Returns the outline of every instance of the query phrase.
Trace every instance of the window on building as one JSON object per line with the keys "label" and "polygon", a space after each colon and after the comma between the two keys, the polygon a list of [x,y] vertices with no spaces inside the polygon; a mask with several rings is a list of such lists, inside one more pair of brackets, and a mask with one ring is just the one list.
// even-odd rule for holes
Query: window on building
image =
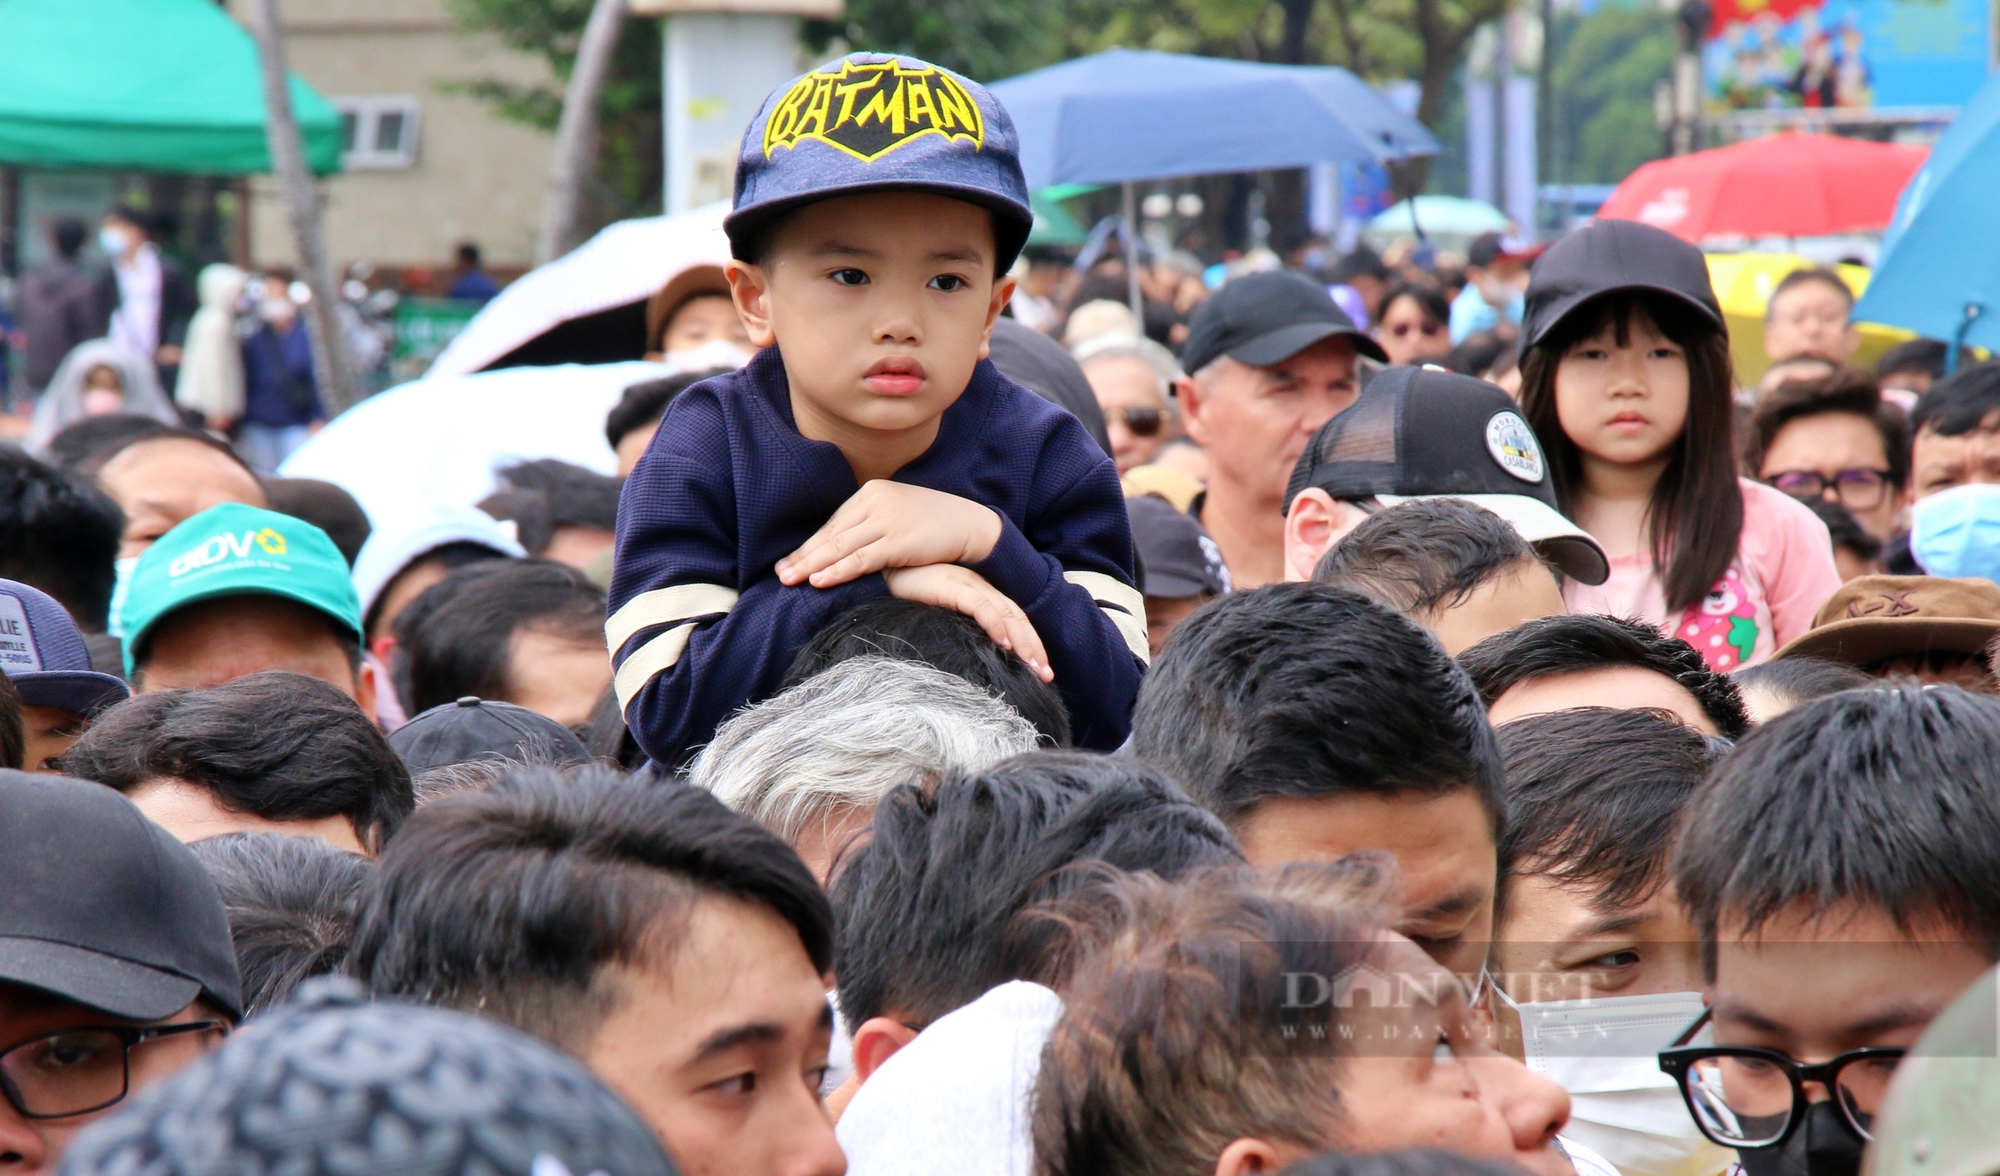
{"label": "window on building", "polygon": [[372,169],[405,168],[412,166],[416,158],[419,107],[416,98],[405,96],[359,96],[332,99],[342,117],[342,166],[348,169]]}

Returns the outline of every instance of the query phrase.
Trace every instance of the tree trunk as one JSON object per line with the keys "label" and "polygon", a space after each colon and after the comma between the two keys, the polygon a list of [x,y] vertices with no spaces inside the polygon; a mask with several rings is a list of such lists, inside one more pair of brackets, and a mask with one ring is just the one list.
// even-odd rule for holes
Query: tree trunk
{"label": "tree trunk", "polygon": [[315,381],[325,410],[333,416],[352,406],[358,398],[351,353],[337,311],[339,292],[330,270],[321,229],[319,204],[290,101],[277,0],[255,0],[249,7],[253,17],[253,32],[260,53],[268,148],[275,175],[282,189],[300,263],[300,272],[313,296],[306,312]]}
{"label": "tree trunk", "polygon": [[1286,64],[1308,64],[1307,49],[1307,37],[1311,16],[1317,0],[1279,0],[1283,15],[1283,28],[1276,58],[1278,62]]}
{"label": "tree trunk", "polygon": [[627,0],[595,0],[581,38],[565,92],[562,111],[556,132],[551,171],[535,253],[536,264],[545,264],[568,252],[575,245],[584,180],[595,158],[598,106],[617,42]]}

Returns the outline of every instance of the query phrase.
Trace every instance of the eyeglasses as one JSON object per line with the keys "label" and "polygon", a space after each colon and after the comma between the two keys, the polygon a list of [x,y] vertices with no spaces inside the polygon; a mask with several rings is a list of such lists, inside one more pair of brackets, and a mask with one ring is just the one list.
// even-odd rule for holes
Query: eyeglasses
{"label": "eyeglasses", "polygon": [[1111,408],[1103,410],[1107,421],[1120,420],[1128,430],[1136,436],[1150,437],[1159,433],[1165,421],[1174,418],[1171,411],[1154,408]]}
{"label": "eyeglasses", "polygon": [[0,1092],[19,1114],[32,1119],[59,1118],[98,1111],[122,1100],[130,1090],[130,1049],[149,1042],[189,1034],[228,1030],[227,1024],[216,1019],[163,1025],[139,1027],[117,1026],[68,1029],[28,1039],[0,1051]]}
{"label": "eyeglasses", "polygon": [[1830,477],[1815,471],[1784,471],[1767,478],[1769,484],[1792,496],[1807,499],[1824,497],[1830,488],[1840,504],[1850,510],[1870,510],[1880,507],[1890,491],[1889,471],[1865,468],[1839,470]]}
{"label": "eyeglasses", "polygon": [[1845,1052],[1823,1063],[1802,1064],[1775,1050],[1748,1047],[1682,1046],[1709,1019],[1707,1011],[1677,1039],[1676,1046],[1659,1053],[1659,1068],[1677,1081],[1694,1121],[1706,1137],[1721,1146],[1739,1149],[1773,1147],[1783,1144],[1808,1111],[1805,1083],[1819,1083],[1829,1091],[1841,1114],[1863,1140],[1872,1139],[1872,1125],[1896,1069],[1907,1052],[1904,1048],[1869,1048]]}

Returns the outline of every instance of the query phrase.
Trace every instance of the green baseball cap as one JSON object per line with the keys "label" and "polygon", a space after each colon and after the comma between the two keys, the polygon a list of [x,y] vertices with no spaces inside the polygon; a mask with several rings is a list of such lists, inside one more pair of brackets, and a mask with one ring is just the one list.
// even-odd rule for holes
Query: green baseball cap
{"label": "green baseball cap", "polygon": [[1898,1069],[1874,1124],[1874,1137],[1863,1164],[1863,1176],[1987,1176],[2000,1171],[2000,1002],[1995,971],[1988,971],[1930,1024]]}
{"label": "green baseball cap", "polygon": [[322,529],[295,517],[241,504],[225,502],[186,519],[157,540],[137,561],[123,607],[124,661],[128,676],[135,671],[135,652],[161,618],[178,609],[215,597],[263,594],[289,599],[324,613],[360,639],[362,635],[358,597],[345,559]]}

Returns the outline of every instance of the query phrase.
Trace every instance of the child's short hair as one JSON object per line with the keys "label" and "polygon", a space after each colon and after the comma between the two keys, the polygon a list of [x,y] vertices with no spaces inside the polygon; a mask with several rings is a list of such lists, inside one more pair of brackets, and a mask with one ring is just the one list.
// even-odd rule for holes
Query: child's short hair
{"label": "child's short hair", "polygon": [[2000,702],[1947,686],[1852,690],[1819,699],[1786,713],[1754,733],[1721,761],[1691,806],[1674,864],[1678,896],[1688,906],[1710,957],[1724,916],[1749,934],[1798,903],[1820,913],[1848,903],[1879,909],[1907,931],[1937,919],[1992,955],[2000,934],[2000,745]]}

